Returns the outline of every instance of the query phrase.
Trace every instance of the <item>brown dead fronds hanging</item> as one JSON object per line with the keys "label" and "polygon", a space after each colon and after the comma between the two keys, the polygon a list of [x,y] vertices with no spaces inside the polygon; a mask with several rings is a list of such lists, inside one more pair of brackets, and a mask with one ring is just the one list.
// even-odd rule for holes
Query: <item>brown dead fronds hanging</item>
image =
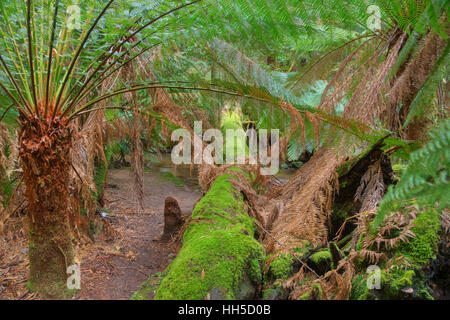
{"label": "brown dead fronds hanging", "polygon": [[301,112],[292,105],[281,100],[278,107],[289,114],[291,122],[289,127],[284,135],[280,138],[279,149],[279,158],[281,161],[285,160],[286,155],[288,146],[292,136],[298,131],[300,132],[300,144],[303,148],[303,150],[306,150],[306,130],[305,121],[304,117],[311,122],[314,128],[314,135],[316,147],[320,145],[320,129],[319,118],[311,112],[307,111],[303,111]]}
{"label": "brown dead fronds hanging", "polygon": [[[308,86],[300,84],[309,84],[321,79],[328,79],[337,62],[344,60],[351,61],[349,57],[361,48],[361,40],[367,36],[357,38],[353,39],[344,44],[330,50],[325,55],[314,55],[309,63],[299,69],[298,74],[295,78],[291,86],[295,94],[298,95],[302,94]],[[356,45],[356,50],[352,53],[348,54]],[[365,43],[371,39],[362,42]]]}
{"label": "brown dead fronds hanging", "polygon": [[[344,76],[347,80],[351,79],[348,74],[353,75],[355,71],[355,69],[358,70],[364,66],[362,53],[370,51],[370,47],[374,39],[368,39],[356,47],[353,52],[352,52],[340,63],[340,67],[332,77],[325,89],[322,95],[320,105],[321,105],[321,109],[329,113],[333,113],[334,103],[325,103],[326,99],[330,92],[334,92],[336,84],[340,82],[344,82]],[[344,90],[344,86],[338,86],[337,90],[341,92]],[[359,62],[362,63],[358,66],[353,62]],[[330,102],[334,101],[330,98]],[[335,94],[338,95],[339,93]]]}
{"label": "brown dead fronds hanging", "polygon": [[[144,152],[141,137],[143,130],[143,121],[136,91],[135,91],[124,94],[130,106],[132,117],[128,122],[129,124],[129,135],[131,147],[131,172],[133,180],[132,191],[132,198],[135,204],[136,204],[135,209],[138,214],[144,212]],[[129,81],[133,84],[136,83],[137,75],[137,69],[134,64],[131,63],[122,69],[122,77],[125,81]]]}
{"label": "brown dead fronds hanging", "polygon": [[[71,175],[71,201],[72,207],[71,224],[78,241],[84,242],[89,241],[87,234],[97,206],[97,201],[92,195],[98,193],[94,180],[96,159],[106,164],[107,160],[104,151],[104,147],[109,141],[117,138],[122,132],[114,129],[114,125],[108,123],[105,118],[106,101],[103,101],[98,104],[98,110],[91,112],[82,122],[79,118],[74,120],[71,126],[73,134],[73,145],[71,155],[72,170]],[[104,93],[114,87],[118,78],[109,77],[103,84],[100,93]],[[85,216],[80,215],[82,210],[86,212]],[[102,197],[100,194],[100,202]]]}
{"label": "brown dead fronds hanging", "polygon": [[[16,170],[18,159],[19,151],[17,144],[17,140],[16,136],[11,134],[7,128],[0,122],[0,186],[10,182],[9,181]],[[3,230],[4,224],[9,217],[11,213],[11,202],[7,199],[2,197],[2,192],[0,189],[0,234]],[[11,197],[15,197],[14,193]],[[3,204],[4,201],[5,207]]]}
{"label": "brown dead fronds hanging", "polygon": [[[306,240],[316,246],[324,245],[328,237],[328,230],[331,224],[331,207],[334,195],[338,192],[339,186],[336,170],[345,160],[349,153],[345,151],[348,147],[343,146],[344,152],[340,149],[320,149],[305,165],[301,167],[291,180],[274,194],[274,198],[281,199],[284,203],[283,212],[279,214],[278,219],[273,223],[272,233],[285,247],[292,248],[301,247]],[[390,40],[386,42],[383,48],[377,51],[377,55],[365,58],[367,62],[356,67],[352,65],[348,70],[339,70],[337,77],[346,76],[345,81],[336,88],[328,88],[332,94],[323,100],[319,107],[324,110],[333,110],[335,104],[340,102],[351,89],[352,85],[356,83],[353,96],[345,108],[344,119],[356,120],[369,125],[374,125],[382,95],[381,91],[385,78],[392,66],[405,39],[406,35],[395,30],[391,34]],[[377,202],[377,196],[384,192],[383,187],[374,196],[371,192],[379,185],[370,179],[365,182],[370,186],[363,198],[375,197],[367,202]],[[277,243],[270,239],[266,239],[265,245],[268,252],[275,252],[281,249]],[[391,46],[389,52],[384,60],[380,58],[388,46]],[[370,172],[366,175],[367,180],[373,174],[379,173],[379,168],[375,167],[374,172]],[[358,54],[359,50],[355,50],[353,55]],[[365,70],[362,76],[358,73]],[[337,137],[330,137],[335,141]],[[355,77],[360,80],[355,82]],[[361,197],[363,192],[361,188]],[[332,83],[340,83],[336,81]]]}
{"label": "brown dead fronds hanging", "polygon": [[[334,195],[338,189],[338,183],[336,169],[340,161],[333,150],[329,150],[321,149],[303,166],[295,174],[278,195],[277,199],[280,199],[284,204],[283,211],[279,214],[278,218],[273,224],[272,232],[275,238],[285,246],[290,249],[302,247],[305,241],[309,241],[313,245],[319,246],[324,244],[328,237],[328,231],[327,227]],[[280,250],[279,245],[271,239],[266,239],[265,244],[268,252],[274,252]]]}
{"label": "brown dead fronds hanging", "polygon": [[[382,118],[390,130],[398,130],[408,115],[409,111],[409,106],[431,72],[445,47],[446,41],[434,32],[430,31],[422,41],[415,55],[406,65],[403,70],[392,82],[391,86],[386,94],[388,102],[386,109],[382,110]],[[414,140],[420,138],[426,127],[427,121],[426,117],[422,117],[422,119],[413,121],[404,132],[405,138]],[[402,106],[400,114],[396,109],[401,105]]]}
{"label": "brown dead fronds hanging", "polygon": [[[382,89],[386,78],[397,58],[400,50],[406,39],[407,35],[404,33],[397,35],[395,29],[392,36],[396,41],[392,40],[393,45],[385,60],[379,64],[378,64],[376,59],[374,59],[375,64],[368,70],[362,79],[361,83],[357,87],[344,112],[344,117],[360,121],[367,124],[375,125],[375,120],[379,115],[380,110],[384,107],[385,103],[383,97]],[[384,46],[382,50],[378,53],[380,57],[384,50]],[[389,46],[390,42],[385,45]]]}
{"label": "brown dead fronds hanging", "polygon": [[[157,88],[155,89],[149,89],[148,91],[152,98],[154,103],[151,107],[153,110],[158,111],[165,115],[168,120],[174,124],[189,131],[193,135],[193,129],[190,123],[184,116],[182,112],[182,108],[176,104],[164,88]],[[138,61],[139,71],[142,77],[152,81],[157,81],[157,79],[150,67],[150,61],[147,61],[139,57]]]}
{"label": "brown dead fronds hanging", "polygon": [[[274,196],[276,198],[281,198],[285,205],[283,211],[273,225],[272,232],[279,241],[289,248],[299,247],[306,240],[317,246],[323,245],[327,240],[330,222],[331,206],[334,194],[338,191],[338,182],[336,170],[343,162],[348,154],[348,146],[342,146],[345,152],[322,148],[303,166],[297,172],[286,185],[278,189]],[[391,34],[390,40],[372,57],[364,57],[366,62],[357,66],[351,65],[348,70],[338,70],[337,78],[345,76],[345,81],[335,88],[328,87],[331,93],[328,97],[323,99],[318,108],[329,111],[334,109],[334,105],[342,100],[353,84],[357,83],[353,97],[345,108],[344,118],[358,121],[362,123],[373,125],[377,116],[377,112],[382,96],[381,91],[385,78],[392,66],[405,39],[406,35],[395,30]],[[274,252],[280,249],[274,241],[267,239],[266,247],[269,252]],[[391,48],[385,60],[379,59],[389,45]],[[360,50],[355,50],[352,55],[358,54]],[[358,73],[365,70],[362,76]],[[337,140],[334,135],[331,140]],[[360,81],[355,81],[356,76]],[[335,84],[339,81],[331,81]],[[368,199],[368,193],[364,196]]]}
{"label": "brown dead fronds hanging", "polygon": [[333,76],[324,91],[318,108],[327,112],[330,113],[334,112],[335,105],[342,101],[348,93],[354,91],[355,87],[361,84],[361,80],[365,75],[369,71],[378,64],[379,53],[373,48],[377,45],[378,39],[370,40],[363,43],[348,57]]}
{"label": "brown dead fronds hanging", "polygon": [[9,132],[9,131],[4,125],[0,123],[0,170],[3,170],[4,174],[8,177],[15,171],[18,158],[18,153],[17,138]]}
{"label": "brown dead fronds hanging", "polygon": [[[102,140],[102,131],[98,132],[100,128],[98,124],[98,119],[103,117],[97,113],[103,113],[99,110],[90,114],[81,128],[79,128],[77,119],[73,124],[73,148],[71,154],[72,169],[71,174],[71,200],[72,208],[71,223],[74,233],[79,241],[87,241],[86,233],[89,228],[90,219],[95,211],[97,204],[92,194],[97,192],[94,180],[94,173],[95,169],[94,165],[95,155]],[[86,210],[86,215],[84,219],[81,214],[81,210]]]}
{"label": "brown dead fronds hanging", "polygon": [[[385,100],[383,96],[383,91],[385,87],[385,80],[397,58],[400,50],[405,41],[407,35],[395,29],[391,31],[387,41],[376,39],[364,42],[361,47],[354,51],[351,55],[354,59],[346,65],[344,65],[337,71],[325,90],[318,108],[329,113],[333,113],[336,105],[340,103],[345,103],[344,111],[342,115],[343,118],[358,123],[365,124],[365,126],[356,126],[363,132],[367,132],[371,130],[367,125],[376,127],[376,120],[379,116],[380,112],[385,109]],[[355,137],[351,137],[343,132],[339,132],[334,128],[329,131],[329,135],[328,143],[332,145],[339,145],[339,149],[344,153],[352,148]],[[359,50],[364,48],[369,50]],[[346,102],[347,97],[350,101]],[[344,137],[350,139],[342,139]]]}

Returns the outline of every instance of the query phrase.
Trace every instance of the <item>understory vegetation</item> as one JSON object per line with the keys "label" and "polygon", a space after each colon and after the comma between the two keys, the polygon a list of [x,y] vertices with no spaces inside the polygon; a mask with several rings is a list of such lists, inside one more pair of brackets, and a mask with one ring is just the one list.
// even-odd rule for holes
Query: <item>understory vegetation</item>
{"label": "understory vegetation", "polygon": [[[13,228],[12,218],[19,217],[27,234],[28,290],[37,293],[39,298],[72,298],[78,291],[67,287],[67,268],[80,262],[78,254],[81,245],[95,244],[95,235],[106,228],[101,214],[107,214],[105,193],[110,168],[128,168],[133,182],[131,194],[136,214],[145,214],[144,173],[154,171],[163,154],[168,155],[179,142],[171,140],[175,129],[185,129],[192,138],[192,150],[210,141],[245,158],[245,164],[227,164],[215,153],[216,164],[194,161],[189,171],[203,193],[174,239],[180,249],[165,271],[151,275],[133,295],[131,299],[289,299],[296,300],[449,299],[450,162],[449,75],[449,2],[444,0],[223,0],[161,1],[107,0],[0,0],[0,233],[0,260],[6,256],[8,244],[2,237]],[[231,140],[202,141],[208,128],[220,131],[279,130],[279,141],[259,136],[258,143],[269,145],[269,154],[280,158],[280,174],[261,176],[261,169],[272,163],[249,163],[250,139],[238,146]],[[161,177],[182,189],[186,184],[171,172],[161,172]],[[193,124],[201,120],[200,133]]]}

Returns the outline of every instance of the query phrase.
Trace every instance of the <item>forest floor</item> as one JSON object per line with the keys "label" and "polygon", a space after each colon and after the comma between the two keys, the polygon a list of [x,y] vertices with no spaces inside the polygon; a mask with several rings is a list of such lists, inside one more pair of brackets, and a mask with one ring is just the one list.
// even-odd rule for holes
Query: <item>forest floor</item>
{"label": "forest floor", "polygon": [[[135,291],[140,289],[141,283],[149,278],[152,274],[163,271],[176,255],[176,244],[158,241],[163,232],[164,222],[164,202],[166,197],[171,196],[177,199],[183,214],[189,214],[198,200],[201,196],[201,192],[194,187],[174,182],[158,170],[146,171],[144,175],[144,211],[140,213],[135,213],[135,207],[131,191],[132,180],[129,169],[114,169],[109,172],[107,186],[105,190],[105,210],[107,215],[103,220],[107,221],[106,236],[104,231],[94,238],[94,242],[83,245],[78,251],[81,262],[81,289],[73,299],[129,299]],[[0,254],[0,299],[39,299],[36,293],[30,293],[26,287],[26,280],[28,265],[26,232],[18,219],[13,228],[0,244],[0,249],[4,249]]]}

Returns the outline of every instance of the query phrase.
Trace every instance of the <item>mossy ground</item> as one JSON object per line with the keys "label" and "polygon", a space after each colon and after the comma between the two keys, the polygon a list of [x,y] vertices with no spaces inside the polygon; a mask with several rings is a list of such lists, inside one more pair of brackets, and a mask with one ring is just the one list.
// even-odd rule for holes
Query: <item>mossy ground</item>
{"label": "mossy ground", "polygon": [[384,263],[380,265],[381,271],[381,290],[368,290],[366,280],[368,275],[361,273],[352,280],[352,288],[351,299],[433,299],[430,293],[430,289],[423,273],[423,268],[436,256],[440,230],[439,211],[430,208],[419,213],[413,222],[414,226],[411,230],[416,236],[403,244],[392,252],[393,257],[405,257],[409,264],[406,269],[400,265],[394,265],[387,269]]}
{"label": "mossy ground", "polygon": [[147,300],[155,294],[157,289],[160,284],[166,273],[162,272],[158,272],[150,276],[150,278],[146,281],[141,284],[141,289],[137,291],[132,295],[131,300]]}
{"label": "mossy ground", "polygon": [[179,187],[184,187],[185,184],[184,183],[181,179],[176,176],[171,172],[169,171],[165,171],[167,172],[161,172],[161,177],[165,180],[170,182]]}
{"label": "mossy ground", "polygon": [[426,210],[420,213],[413,222],[414,224],[412,231],[416,236],[408,242],[403,244],[400,249],[400,252],[412,262],[415,267],[421,268],[436,256],[439,239],[440,225],[438,210]]}

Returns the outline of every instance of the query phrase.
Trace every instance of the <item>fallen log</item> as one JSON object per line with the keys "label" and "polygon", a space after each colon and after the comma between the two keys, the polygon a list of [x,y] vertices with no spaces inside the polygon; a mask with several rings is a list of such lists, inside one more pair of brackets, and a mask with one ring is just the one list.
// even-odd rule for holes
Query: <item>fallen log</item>
{"label": "fallen log", "polygon": [[183,245],[177,256],[167,269],[165,276],[156,292],[155,299],[169,300],[174,299],[250,299],[255,297],[263,278],[262,271],[265,255],[263,246],[254,238],[255,228],[253,221],[247,214],[247,209],[243,196],[232,184],[231,179],[238,179],[238,175],[229,172],[217,178],[203,198],[195,205],[190,223],[183,236]]}

